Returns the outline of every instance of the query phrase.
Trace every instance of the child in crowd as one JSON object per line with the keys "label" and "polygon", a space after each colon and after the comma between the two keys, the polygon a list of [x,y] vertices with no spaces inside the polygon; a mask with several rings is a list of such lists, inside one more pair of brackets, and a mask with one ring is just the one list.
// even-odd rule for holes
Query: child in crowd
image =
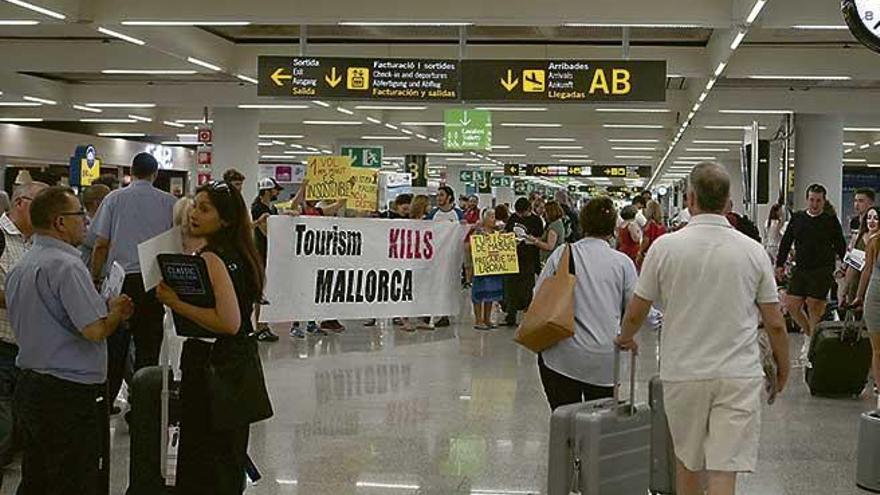
{"label": "child in crowd", "polygon": [[[474,306],[475,322],[474,329],[479,330],[487,330],[498,327],[492,320],[492,313],[493,303],[503,300],[503,275],[484,275],[482,276],[474,276],[472,288],[472,301]],[[495,210],[488,208],[482,212],[482,221],[475,229],[474,236],[490,235],[499,231],[496,224]]]}

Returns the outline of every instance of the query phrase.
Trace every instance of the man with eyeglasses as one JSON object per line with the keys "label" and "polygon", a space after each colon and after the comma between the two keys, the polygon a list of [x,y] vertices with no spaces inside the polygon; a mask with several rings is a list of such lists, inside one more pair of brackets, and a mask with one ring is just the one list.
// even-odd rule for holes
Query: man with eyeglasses
{"label": "man with eyeglasses", "polygon": [[[15,362],[18,351],[17,341],[7,316],[5,293],[0,290],[0,467],[9,463],[16,448],[16,436],[14,432],[13,410],[12,405],[14,391],[19,373]],[[37,194],[49,186],[43,182],[30,182],[16,186],[13,192],[11,210],[0,217],[0,227],[5,243],[5,248],[0,260],[0,288],[5,289],[6,276],[25,254],[30,246],[30,240],[33,230],[30,212],[31,202]]]}
{"label": "man with eyeglasses", "polygon": [[134,338],[134,372],[146,366],[157,365],[164,332],[163,328],[164,306],[155,298],[155,289],[145,292],[137,248],[139,244],[171,229],[173,225],[173,211],[177,198],[152,186],[158,175],[158,161],[149,153],[140,153],[133,158],[131,170],[133,180],[128,187],[111,192],[104,200],[94,221],[95,244],[92,256],[91,273],[96,285],[100,284],[109,267],[115,262],[120,263],[126,274],[122,291],[134,301],[136,312],[128,328],[120,328],[108,342],[108,397],[112,404],[121,386],[127,360],[130,342]]}
{"label": "man with eyeglasses", "polygon": [[14,399],[24,450],[21,481],[18,494],[68,493],[100,494],[109,492],[109,424],[106,396],[107,350],[105,341],[134,311],[131,299],[124,294],[105,301],[97,291],[77,248],[85,236],[85,212],[71,189],[55,186],[44,190],[35,197],[31,206],[34,233],[33,245],[6,277],[6,297],[9,307],[9,319],[20,347],[17,359],[21,372]]}

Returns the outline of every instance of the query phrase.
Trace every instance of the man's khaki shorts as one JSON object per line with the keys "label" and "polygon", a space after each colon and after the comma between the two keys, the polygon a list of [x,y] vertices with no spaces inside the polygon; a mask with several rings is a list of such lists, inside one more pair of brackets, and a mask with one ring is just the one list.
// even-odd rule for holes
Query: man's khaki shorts
{"label": "man's khaki shorts", "polygon": [[761,393],[763,378],[743,379],[716,379],[700,381],[663,382],[664,403],[676,455],[690,471],[752,472],[756,468],[760,428]]}

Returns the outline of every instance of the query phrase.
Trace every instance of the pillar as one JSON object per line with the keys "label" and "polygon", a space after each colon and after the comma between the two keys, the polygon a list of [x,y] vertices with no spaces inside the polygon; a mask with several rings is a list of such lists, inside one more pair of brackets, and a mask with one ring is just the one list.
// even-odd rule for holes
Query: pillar
{"label": "pillar", "polygon": [[819,183],[825,186],[828,192],[828,199],[838,212],[842,212],[843,146],[843,118],[838,115],[798,114],[794,118],[795,160],[793,197],[795,209],[802,209],[806,207],[805,191],[810,184]]}
{"label": "pillar", "polygon": [[233,108],[216,108],[213,112],[213,168],[212,177],[216,179],[221,178],[224,172],[233,167],[244,174],[246,179],[242,193],[245,199],[249,202],[257,196],[257,182],[259,178],[259,158],[258,149],[260,114],[258,110],[248,110]]}
{"label": "pillar", "polygon": [[733,203],[733,211],[742,214],[746,211],[744,203],[744,186],[742,169],[741,164],[739,159],[731,159],[721,162],[730,176],[730,198]]}

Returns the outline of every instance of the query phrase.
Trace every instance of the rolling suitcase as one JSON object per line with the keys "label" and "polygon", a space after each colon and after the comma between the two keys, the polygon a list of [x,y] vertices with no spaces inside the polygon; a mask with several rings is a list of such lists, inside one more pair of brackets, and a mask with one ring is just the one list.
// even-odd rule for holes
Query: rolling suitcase
{"label": "rolling suitcase", "polygon": [[[651,468],[649,485],[650,493],[661,495],[676,495],[676,458],[664,406],[663,395],[663,387],[661,379],[657,374],[649,381],[649,404],[651,412]],[[660,344],[662,333],[662,327],[658,327],[657,340],[658,338],[657,355],[658,369],[661,361]]]}
{"label": "rolling suitcase", "polygon": [[860,488],[876,493],[880,493],[880,410],[874,410],[863,413],[860,418],[858,442],[856,482]]}
{"label": "rolling suitcase", "polygon": [[[636,406],[634,398],[636,361],[633,354],[630,375],[630,395],[629,404],[619,401],[619,386],[614,386],[614,399],[603,399],[559,407],[552,413],[548,463],[548,495],[628,495],[647,492],[649,482],[650,456],[651,415],[646,405]],[[620,351],[615,351],[615,383],[620,385]]]}
{"label": "rolling suitcase", "polygon": [[126,495],[154,495],[171,493],[172,487],[168,487],[167,478],[173,478],[174,472],[168,472],[167,454],[169,442],[168,427],[176,422],[178,401],[178,383],[173,381],[172,372],[168,366],[151,366],[139,370],[133,377],[130,396],[131,414],[129,425],[130,433],[130,451],[129,486]]}
{"label": "rolling suitcase", "polygon": [[812,395],[828,397],[847,397],[858,396],[864,390],[871,364],[872,354],[871,345],[863,323],[856,321],[854,313],[848,311],[844,321],[826,322],[820,323],[811,340],[808,355],[808,363],[805,369],[805,378]]}

